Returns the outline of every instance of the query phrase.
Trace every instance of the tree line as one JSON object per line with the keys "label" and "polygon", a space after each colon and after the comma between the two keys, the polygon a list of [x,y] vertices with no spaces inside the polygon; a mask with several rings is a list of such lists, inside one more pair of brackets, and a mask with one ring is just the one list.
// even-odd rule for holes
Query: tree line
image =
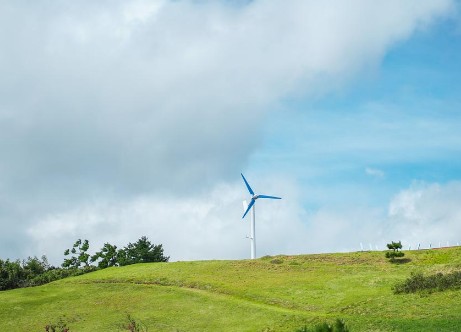
{"label": "tree line", "polygon": [[150,242],[146,236],[143,236],[134,243],[130,243],[124,247],[119,249],[114,245],[107,243],[98,251],[92,255],[88,253],[90,246],[89,241],[78,239],[71,248],[64,251],[64,260],[60,267],[56,267],[49,264],[45,255],[40,258],[34,257],[29,257],[24,260],[18,260],[12,261],[8,259],[4,260],[0,259],[0,291],[17,288],[35,286],[47,283],[56,280],[71,276],[79,275],[97,270],[115,266],[124,266],[138,263],[159,262],[168,262],[169,257],[164,255],[164,250],[162,244],[156,245]]}

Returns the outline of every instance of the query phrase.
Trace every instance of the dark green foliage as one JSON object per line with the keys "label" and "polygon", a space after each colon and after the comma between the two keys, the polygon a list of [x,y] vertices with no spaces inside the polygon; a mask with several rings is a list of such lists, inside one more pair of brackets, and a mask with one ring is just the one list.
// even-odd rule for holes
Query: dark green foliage
{"label": "dark green foliage", "polygon": [[295,332],[349,332],[349,330],[346,325],[344,321],[340,319],[336,319],[335,323],[334,324],[330,324],[326,322],[320,324],[315,326],[313,329],[309,329],[305,326],[299,329],[295,330]]}
{"label": "dark green foliage", "polygon": [[0,290],[4,290],[16,288],[20,287],[24,282],[24,273],[23,269],[19,260],[15,261],[9,261],[8,259],[4,261],[0,259]]}
{"label": "dark green foliage", "polygon": [[82,265],[88,268],[89,264],[90,255],[86,252],[89,250],[89,241],[87,240],[81,241],[83,240],[79,239],[73,245],[72,249],[66,249],[63,254],[66,256],[73,255],[69,258],[66,258],[62,264],[62,267],[67,268],[78,268]]}
{"label": "dark green foliage", "polygon": [[79,269],[60,269],[49,265],[46,256],[42,256],[41,260],[36,257],[29,257],[21,263],[19,260],[15,261],[4,261],[0,259],[0,290],[3,290],[41,285],[70,276],[79,275],[94,270],[94,268],[90,267],[84,271]]}
{"label": "dark green foliage", "polygon": [[[163,255],[163,249],[162,245],[155,245],[150,242],[147,237],[143,236],[136,243],[130,243],[123,249],[117,250],[117,247],[108,243],[104,244],[103,248],[92,256],[88,255],[89,245],[89,241],[78,239],[73,245],[71,249],[65,250],[64,255],[68,258],[65,258],[61,268],[57,268],[50,266],[45,256],[42,256],[41,260],[36,257],[29,257],[21,263],[19,260],[13,261],[8,260],[4,261],[0,259],[0,291],[10,289],[40,285],[71,276],[75,276],[94,271],[101,268],[151,262],[168,262],[169,257]],[[97,262],[98,267],[89,264]]]}
{"label": "dark green foliage", "polygon": [[399,258],[404,256],[404,253],[400,251],[388,251],[387,253],[386,251],[385,257],[390,259],[392,261],[396,259],[394,258]]}
{"label": "dark green foliage", "polygon": [[109,244],[110,243],[105,243],[103,247],[100,251],[96,252],[91,258],[91,263],[98,261],[98,267],[101,268],[105,268],[118,265],[118,263],[117,256],[118,258],[117,246]]}
{"label": "dark green foliage", "polygon": [[22,266],[26,275],[31,277],[32,278],[39,275],[44,273],[46,271],[51,267],[48,262],[47,258],[43,255],[41,258],[41,260],[36,257],[28,257],[27,260],[23,260]]}
{"label": "dark green foliage", "polygon": [[13,289],[15,288],[32,286],[37,284],[36,278],[47,271],[50,267],[46,257],[43,255],[41,260],[36,257],[28,257],[28,259],[21,262],[19,260],[13,261],[8,260],[4,261],[0,260],[0,290]]}
{"label": "dark green foliage", "polygon": [[142,236],[136,243],[130,243],[122,249],[117,250],[117,247],[106,242],[103,247],[91,257],[91,262],[98,262],[98,267],[103,268],[114,266],[124,266],[138,263],[159,262],[168,262],[169,257],[163,255],[163,249],[162,245],[156,245],[151,243],[146,236]]}
{"label": "dark green foliage", "polygon": [[146,236],[142,236],[136,243],[130,243],[122,250],[117,253],[117,261],[120,266],[127,265],[139,263],[158,262],[168,262],[169,258],[163,255],[163,249],[162,245],[155,245],[150,242]]}
{"label": "dark green foliage", "polygon": [[95,267],[90,267],[87,269],[75,269],[77,268],[65,269],[52,267],[43,273],[36,276],[30,280],[28,286],[36,286],[48,283],[54,281],[73,276],[76,276],[97,270]]}
{"label": "dark green foliage", "polygon": [[396,258],[399,258],[404,257],[405,254],[401,251],[402,247],[401,241],[397,242],[392,241],[391,243],[387,244],[389,251],[386,252],[385,255],[386,258],[390,259],[391,262],[396,262]]}
{"label": "dark green foliage", "polygon": [[397,242],[392,241],[390,244],[387,244],[388,249],[392,250],[397,251],[400,249],[402,249],[402,246],[401,241]]}
{"label": "dark green foliage", "polygon": [[446,274],[440,273],[433,274],[431,275],[425,276],[421,273],[412,273],[410,277],[404,281],[395,285],[393,288],[395,294],[408,293],[412,293],[424,291],[430,292],[437,291],[442,291],[450,289],[461,289],[461,271],[454,271]]}

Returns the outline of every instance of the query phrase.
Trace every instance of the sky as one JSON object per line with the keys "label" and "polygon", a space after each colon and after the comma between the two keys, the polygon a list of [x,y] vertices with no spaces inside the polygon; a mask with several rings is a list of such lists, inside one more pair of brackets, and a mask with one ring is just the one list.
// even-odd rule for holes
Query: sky
{"label": "sky", "polygon": [[280,201],[259,200],[256,205],[257,256],[384,249],[387,242],[401,240],[405,249],[455,245],[461,241],[461,3],[453,0],[364,1],[246,0],[200,1],[196,0],[4,1],[0,1],[0,259],[46,255],[55,266],[63,262],[63,252],[79,238],[90,240],[90,252],[96,252],[106,242],[122,247],[146,235],[154,244],[162,244],[171,261],[250,258],[249,217],[243,218],[242,200],[250,198],[239,173],[243,173],[256,193],[283,197]]}

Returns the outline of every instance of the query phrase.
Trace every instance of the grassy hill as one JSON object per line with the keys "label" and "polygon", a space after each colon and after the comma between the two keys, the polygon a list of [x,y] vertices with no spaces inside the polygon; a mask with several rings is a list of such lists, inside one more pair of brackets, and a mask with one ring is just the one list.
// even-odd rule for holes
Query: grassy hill
{"label": "grassy hill", "polygon": [[461,331],[461,290],[418,294],[394,295],[391,288],[396,282],[404,280],[413,272],[421,271],[426,273],[445,272],[461,269],[461,247],[405,252],[410,261],[403,264],[390,264],[384,257],[383,252],[359,252],[355,253],[265,257],[257,260],[227,261],[205,261],[141,264],[107,269],[81,276],[61,280],[44,286],[0,292],[0,331],[45,331],[44,326],[63,317],[72,332],[83,331],[121,331],[120,327],[126,320],[127,314],[142,322],[152,331],[292,331],[305,325],[312,326],[325,320],[331,322],[336,318],[344,319],[351,331]]}

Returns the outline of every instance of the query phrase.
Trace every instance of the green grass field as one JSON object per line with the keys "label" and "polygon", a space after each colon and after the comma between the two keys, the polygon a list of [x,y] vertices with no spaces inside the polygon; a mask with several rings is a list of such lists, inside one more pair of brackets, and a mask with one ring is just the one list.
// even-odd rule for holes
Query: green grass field
{"label": "green grass field", "polygon": [[45,325],[62,317],[66,320],[71,332],[84,331],[119,331],[128,314],[145,324],[150,331],[292,331],[305,325],[310,327],[320,322],[343,318],[351,331],[461,331],[461,290],[418,294],[394,295],[391,288],[397,282],[406,279],[412,272],[421,271],[426,273],[445,272],[461,269],[461,247],[436,250],[407,251],[406,256],[410,261],[403,264],[391,264],[384,257],[384,252],[361,252],[355,253],[265,257],[257,260],[227,261],[205,261],[141,264],[107,269],[37,287],[0,292],[0,331],[45,331]]}

